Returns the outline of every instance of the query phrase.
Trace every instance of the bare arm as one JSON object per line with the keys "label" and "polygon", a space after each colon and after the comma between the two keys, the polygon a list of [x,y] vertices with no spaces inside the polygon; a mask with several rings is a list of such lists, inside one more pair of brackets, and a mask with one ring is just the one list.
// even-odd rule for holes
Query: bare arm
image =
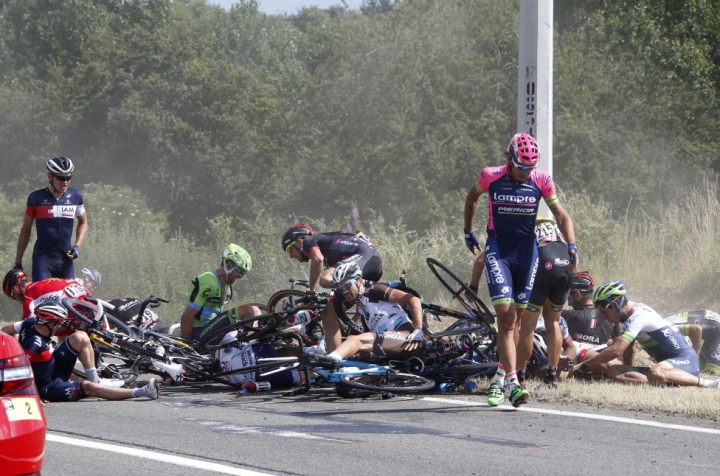
{"label": "bare arm", "polygon": [[423,315],[422,313],[421,300],[417,297],[407,292],[381,285],[376,285],[376,289],[381,290],[385,287],[385,294],[386,298],[389,302],[401,304],[410,310],[410,317],[413,324],[414,331],[421,331],[418,335],[418,340],[410,340],[414,337],[412,335],[408,336],[408,340],[403,349],[404,351],[411,352],[419,348],[422,344]]}
{"label": "bare arm", "polygon": [[188,306],[183,312],[180,318],[180,327],[181,337],[189,342],[193,341],[192,340],[192,336],[193,322],[194,318],[198,311]]}
{"label": "bare arm", "polygon": [[617,338],[613,343],[613,344],[587,360],[583,364],[588,367],[592,365],[596,365],[608,362],[614,359],[619,359],[630,346],[629,342],[622,338]]}
{"label": "bare arm", "polygon": [[698,355],[701,349],[703,343],[702,334],[702,326],[695,324],[689,324],[687,327],[687,334],[691,341],[694,349]]}
{"label": "bare arm", "polygon": [[0,331],[12,336],[15,336],[17,333],[15,329],[15,323],[5,324],[1,329],[0,327]]}
{"label": "bare arm", "polygon": [[15,263],[19,263],[22,264],[22,260],[30,240],[34,218],[26,214],[25,213],[23,223],[21,229],[19,233],[15,261]]}
{"label": "bare arm", "polygon": [[[324,257],[318,248],[316,247],[309,252],[310,268],[310,275],[309,282],[311,291],[315,290],[320,280],[320,277],[323,271]],[[326,280],[325,284],[320,283],[322,287],[330,288],[333,286],[331,281],[329,286]]]}
{"label": "bare arm", "polygon": [[76,234],[76,238],[75,243],[78,247],[83,248],[82,247],[87,235],[89,226],[88,223],[87,214],[86,212],[81,215],[77,217],[78,223]]}
{"label": "bare arm", "polygon": [[[636,347],[634,341],[632,345],[628,344],[628,346],[625,350],[622,355],[622,360],[624,365],[632,366],[634,361],[635,351]],[[619,338],[616,340],[624,340]]]}
{"label": "bare arm", "polygon": [[464,230],[467,232],[472,232],[474,225],[474,218],[477,210],[480,193],[477,190],[476,186],[473,186],[468,192],[466,199],[464,213]]}

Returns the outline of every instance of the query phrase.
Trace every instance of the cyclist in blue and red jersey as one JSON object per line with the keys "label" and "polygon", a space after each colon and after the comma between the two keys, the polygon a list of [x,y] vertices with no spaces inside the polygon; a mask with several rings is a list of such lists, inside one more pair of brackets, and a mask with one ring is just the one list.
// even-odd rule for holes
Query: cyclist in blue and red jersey
{"label": "cyclist in blue and red jersey", "polygon": [[472,230],[480,195],[487,193],[489,214],[485,252],[485,266],[490,296],[497,315],[499,364],[497,374],[492,379],[488,399],[489,405],[496,406],[504,401],[504,388],[510,392],[511,403],[515,406],[525,403],[530,395],[518,382],[515,368],[516,362],[515,333],[520,319],[520,315],[527,305],[532,289],[538,261],[538,255],[534,229],[540,202],[543,198],[556,219],[557,224],[568,244],[568,258],[575,261],[577,257],[577,248],[572,220],[558,200],[553,179],[545,172],[536,169],[539,158],[539,148],[535,139],[526,133],[517,133],[510,141],[506,150],[507,163],[502,166],[484,168],[466,197],[464,216],[465,243],[471,252],[480,251],[478,239]]}
{"label": "cyclist in blue and red jersey", "polygon": [[[65,157],[55,157],[46,162],[48,187],[33,192],[28,196],[26,212],[18,239],[14,268],[22,270],[22,259],[30,240],[33,222],[35,223],[37,236],[32,257],[32,280],[37,281],[52,277],[63,278],[75,278],[73,260],[78,258],[80,250],[88,231],[88,223],[82,193],[68,186],[74,170],[73,162]],[[71,243],[75,218],[78,222],[74,245]]]}
{"label": "cyclist in blue and red jersey", "polygon": [[[97,375],[94,365],[94,354],[90,339],[86,333],[81,331],[73,332],[71,336],[53,350],[52,338],[56,331],[71,324],[72,320],[62,305],[48,301],[37,307],[35,316],[25,320],[3,326],[2,331],[11,335],[17,335],[32,368],[34,378],[40,397],[47,401],[75,401],[88,397],[95,397],[111,400],[121,400],[144,397],[156,400],[159,396],[159,389],[156,379],[152,378],[148,384],[143,387],[133,389],[115,388],[104,385]],[[77,359],[85,365],[89,380],[84,379],[69,381]]]}
{"label": "cyclist in blue and red jersey", "polygon": [[[373,282],[379,281],[382,276],[382,263],[379,252],[366,236],[360,232],[354,234],[337,232],[315,234],[311,226],[304,223],[298,223],[287,229],[281,240],[282,249],[289,254],[291,258],[301,262],[310,262],[310,273],[309,280],[310,290],[314,291],[318,284],[322,287],[328,289],[335,288],[337,284],[332,279],[334,270],[341,264],[353,262],[357,264],[366,280]],[[334,296],[323,311],[321,316],[328,351],[333,351],[342,341],[337,314],[334,308],[336,296]]]}

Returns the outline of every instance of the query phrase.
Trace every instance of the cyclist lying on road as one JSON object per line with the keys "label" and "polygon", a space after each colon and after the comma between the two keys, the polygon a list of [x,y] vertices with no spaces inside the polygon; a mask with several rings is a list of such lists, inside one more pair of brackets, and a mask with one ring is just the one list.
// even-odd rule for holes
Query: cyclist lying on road
{"label": "cyclist lying on road", "polygon": [[[52,337],[58,329],[70,325],[72,321],[68,316],[67,309],[58,303],[48,302],[39,305],[35,310],[35,315],[25,320],[3,326],[2,331],[12,335],[19,335],[19,341],[24,350],[33,370],[34,378],[41,399],[48,401],[73,401],[88,397],[95,397],[111,400],[120,400],[145,397],[155,400],[160,396],[156,379],[151,379],[149,383],[143,387],[131,389],[109,387],[101,384],[95,366],[93,349],[88,335],[82,331],[75,331],[53,351]],[[84,365],[89,380],[69,380],[77,359]]]}

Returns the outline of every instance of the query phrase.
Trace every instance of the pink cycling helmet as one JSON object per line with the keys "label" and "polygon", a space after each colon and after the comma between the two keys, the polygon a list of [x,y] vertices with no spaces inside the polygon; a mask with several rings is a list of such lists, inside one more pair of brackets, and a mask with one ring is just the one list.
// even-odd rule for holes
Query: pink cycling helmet
{"label": "pink cycling helmet", "polygon": [[526,133],[516,133],[508,144],[507,151],[512,161],[516,166],[527,167],[534,167],[537,165],[539,158],[539,147],[536,140],[533,137]]}

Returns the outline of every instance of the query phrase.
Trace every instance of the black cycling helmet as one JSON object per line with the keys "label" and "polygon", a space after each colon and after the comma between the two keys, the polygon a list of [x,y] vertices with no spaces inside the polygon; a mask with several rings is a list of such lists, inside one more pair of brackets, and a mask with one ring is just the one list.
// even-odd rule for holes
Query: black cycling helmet
{"label": "black cycling helmet", "polygon": [[290,228],[288,228],[282,237],[282,248],[284,252],[289,252],[290,248],[294,245],[298,237],[310,235],[314,233],[312,228],[310,225],[303,223],[293,224]]}
{"label": "black cycling helmet", "polygon": [[50,159],[47,163],[47,170],[51,172],[52,174],[61,175],[71,174],[74,170],[74,166],[72,161],[68,158],[61,156]]}

